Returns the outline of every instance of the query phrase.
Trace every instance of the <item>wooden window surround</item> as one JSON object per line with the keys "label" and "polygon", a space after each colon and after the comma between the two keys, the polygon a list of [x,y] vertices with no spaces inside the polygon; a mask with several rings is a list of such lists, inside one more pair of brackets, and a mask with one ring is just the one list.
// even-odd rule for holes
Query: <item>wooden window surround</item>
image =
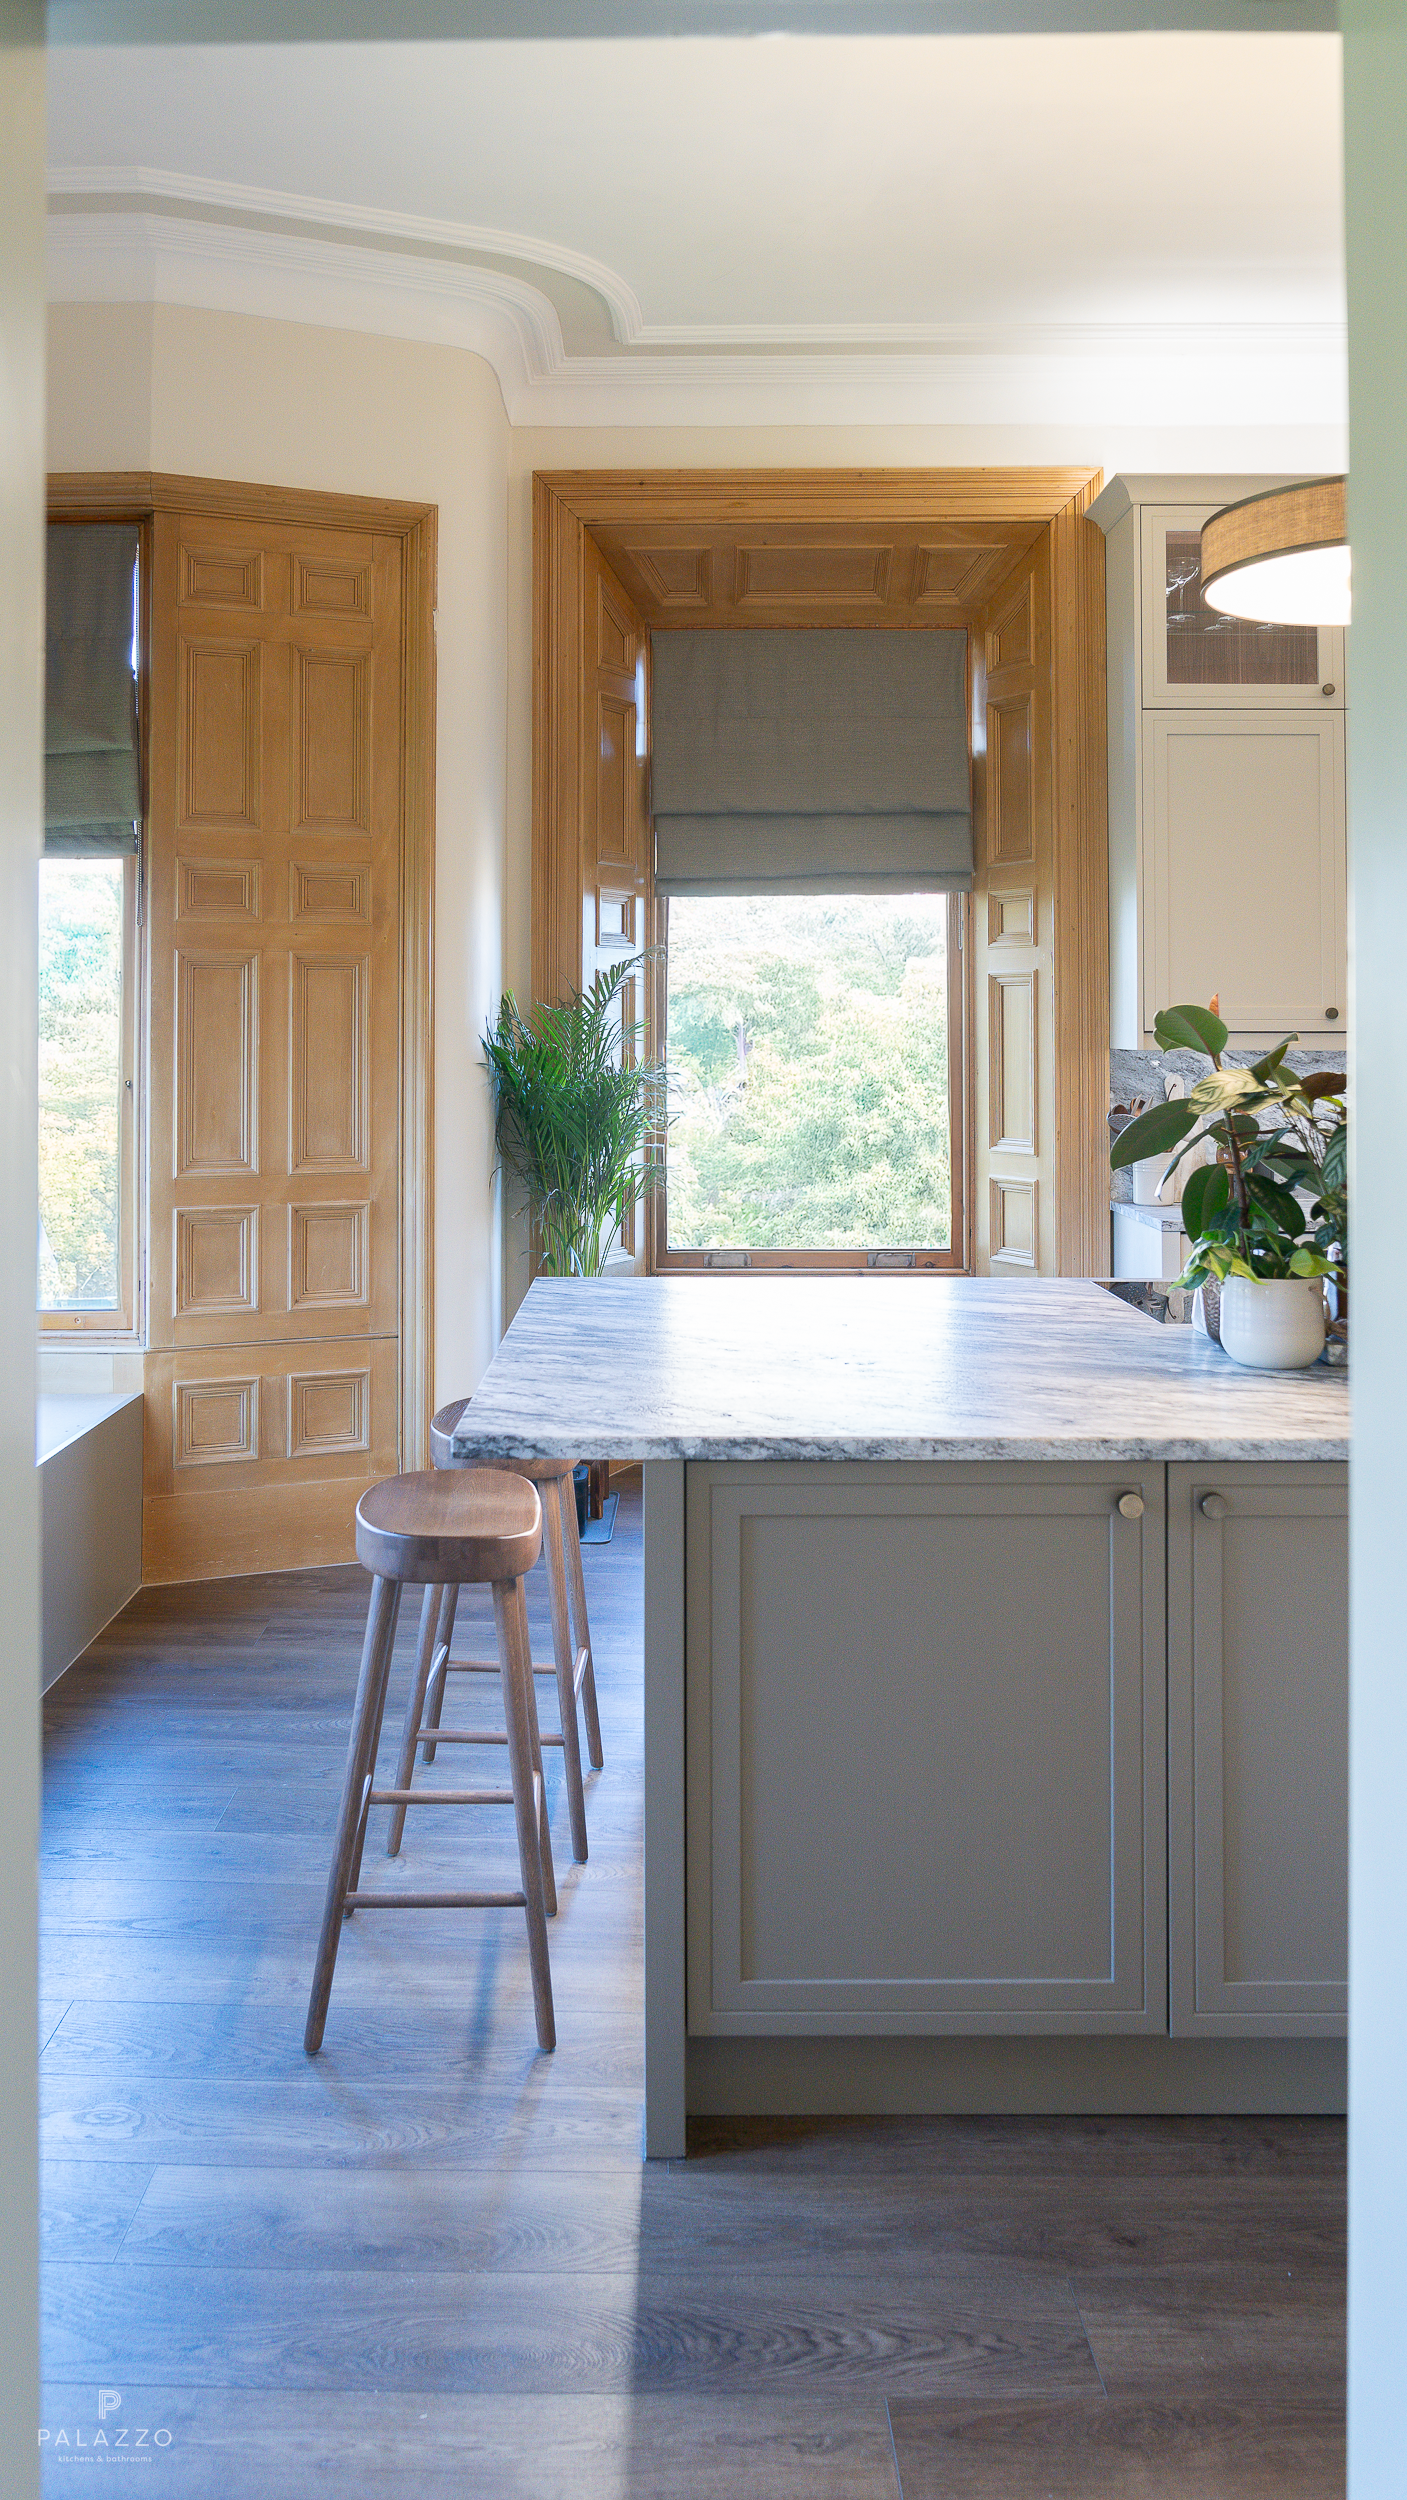
{"label": "wooden window surround", "polygon": [[[664,934],[653,885],[646,728],[651,634],[681,627],[866,626],[885,631],[965,624],[970,650],[976,887],[958,906],[963,918],[965,1114],[965,1242],[920,1263],[1002,1274],[1101,1274],[1108,1266],[1108,900],[1103,536],[1085,515],[1102,482],[1098,470],[1029,470],[539,472],[533,479],[533,992],[555,1002],[605,962]],[[753,1253],[754,1266],[866,1266],[863,1253]],[[667,1263],[657,1216],[629,1243],[642,1270]],[[643,1004],[650,1049],[662,1040],[662,981],[649,979]]]}

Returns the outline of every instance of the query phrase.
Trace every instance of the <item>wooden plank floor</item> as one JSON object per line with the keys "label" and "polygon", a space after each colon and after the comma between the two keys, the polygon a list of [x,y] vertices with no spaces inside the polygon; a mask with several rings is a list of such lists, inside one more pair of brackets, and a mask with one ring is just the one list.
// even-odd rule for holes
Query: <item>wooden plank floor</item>
{"label": "wooden plank floor", "polygon": [[[72,2464],[98,2461],[98,2389],[122,2396],[102,2427],[172,2500],[403,2499],[441,2500],[1067,2500],[1324,2500],[1343,2489],[1343,2138],[1336,2122],[978,2120],[698,2125],[687,2164],[641,2167],[640,1496],[625,1492],[612,1545],[586,1551],[607,1765],[589,1786],[590,1864],[571,1865],[557,1755],[548,1758],[561,1911],[550,1932],[560,2048],[536,2053],[522,1923],[512,1913],[358,1917],[344,1934],[323,2055],[309,2062],[300,2043],[366,1595],[361,1573],[337,1571],[145,1592],[48,1698],[44,1982],[46,2489],[67,2490]],[[425,1808],[412,1818],[399,1864],[368,1848],[368,1882],[511,1881],[511,1817]],[[408,1607],[393,1678],[382,1773],[399,1721],[415,1627]],[[531,1592],[535,1652],[549,1654],[541,1574]],[[444,1754],[425,1778],[452,1786],[463,1766]]]}

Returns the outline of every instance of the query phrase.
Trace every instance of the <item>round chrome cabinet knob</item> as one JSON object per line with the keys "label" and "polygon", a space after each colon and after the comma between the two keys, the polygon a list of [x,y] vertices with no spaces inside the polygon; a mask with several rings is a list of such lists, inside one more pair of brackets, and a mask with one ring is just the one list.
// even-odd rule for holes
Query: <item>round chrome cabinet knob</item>
{"label": "round chrome cabinet knob", "polygon": [[1199,1507],[1202,1515],[1211,1520],[1223,1519],[1227,1514],[1229,1506],[1225,1498],[1216,1492],[1209,1492],[1201,1497]]}
{"label": "round chrome cabinet knob", "polygon": [[1143,1516],[1145,1507],[1144,1500],[1138,1493],[1129,1491],[1119,1497],[1117,1507],[1119,1514],[1126,1519],[1137,1520]]}

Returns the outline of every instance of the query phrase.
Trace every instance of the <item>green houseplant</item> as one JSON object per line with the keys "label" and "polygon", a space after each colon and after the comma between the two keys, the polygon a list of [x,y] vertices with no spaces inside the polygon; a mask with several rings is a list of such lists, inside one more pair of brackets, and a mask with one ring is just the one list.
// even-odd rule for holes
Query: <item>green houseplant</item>
{"label": "green houseplant", "polygon": [[[1222,1065],[1228,1030],[1213,1008],[1184,1005],[1160,1011],[1154,1029],[1160,1049],[1195,1049],[1210,1058],[1211,1070],[1183,1099],[1155,1105],[1125,1127],[1111,1149],[1111,1165],[1117,1169],[1150,1155],[1168,1155],[1167,1174],[1194,1153],[1200,1157],[1181,1188],[1182,1220],[1192,1251],[1181,1282],[1192,1287],[1215,1280],[1223,1287],[1222,1342],[1236,1359],[1282,1369],[1314,1359],[1323,1338],[1322,1278],[1334,1278],[1343,1310],[1347,1283],[1347,1122],[1344,1078],[1332,1071],[1299,1078],[1284,1065],[1293,1035],[1247,1068]],[[1276,1353],[1277,1331],[1300,1351]]]}
{"label": "green houseplant", "polygon": [[656,1188],[664,1174],[648,1148],[664,1122],[664,1071],[640,1056],[643,1028],[623,1023],[625,985],[645,961],[641,956],[620,961],[557,1006],[536,1005],[524,1016],[511,992],[504,994],[496,1024],[485,1030],[483,1048],[493,1094],[496,1142],[502,1167],[523,1186],[540,1247],[540,1268],[550,1275],[598,1276],[635,1200]]}

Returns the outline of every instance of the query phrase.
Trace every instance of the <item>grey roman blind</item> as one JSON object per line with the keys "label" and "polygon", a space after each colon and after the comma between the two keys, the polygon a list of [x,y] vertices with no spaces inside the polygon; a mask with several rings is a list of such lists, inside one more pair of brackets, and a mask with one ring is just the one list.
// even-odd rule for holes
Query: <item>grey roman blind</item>
{"label": "grey roman blind", "polygon": [[45,853],[102,855],[135,851],[141,806],[136,690],[133,672],[134,582],[138,537],[136,524],[50,523],[47,535]]}
{"label": "grey roman blind", "polygon": [[653,637],[652,783],[657,891],[663,894],[963,890],[974,882],[966,682],[967,633],[956,630],[720,629],[660,632]]}

